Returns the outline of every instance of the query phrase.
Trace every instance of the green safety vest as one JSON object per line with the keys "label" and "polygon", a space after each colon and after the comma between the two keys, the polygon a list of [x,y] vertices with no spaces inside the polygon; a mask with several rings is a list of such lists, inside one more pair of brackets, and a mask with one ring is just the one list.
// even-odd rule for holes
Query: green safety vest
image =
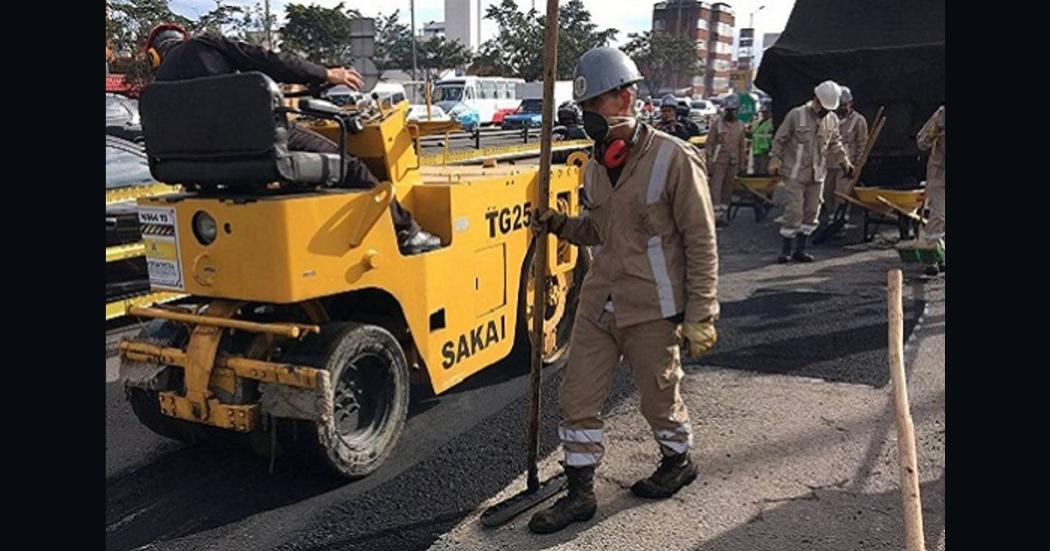
{"label": "green safety vest", "polygon": [[764,121],[759,122],[754,129],[752,133],[752,150],[754,155],[762,155],[768,153],[771,149],[771,144],[773,133],[773,123],[772,116]]}

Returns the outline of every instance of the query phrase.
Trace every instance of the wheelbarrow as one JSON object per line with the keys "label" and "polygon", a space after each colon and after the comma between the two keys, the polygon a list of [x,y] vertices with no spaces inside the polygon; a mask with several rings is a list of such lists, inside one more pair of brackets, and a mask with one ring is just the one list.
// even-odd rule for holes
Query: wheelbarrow
{"label": "wheelbarrow", "polygon": [[734,220],[740,208],[749,208],[753,210],[756,223],[761,222],[772,208],[774,204],[772,197],[776,185],[780,182],[780,178],[768,175],[753,175],[736,177],[735,191],[742,192],[738,198],[736,192],[728,207],[727,216],[730,221]]}
{"label": "wheelbarrow", "polygon": [[920,213],[925,200],[925,189],[902,190],[874,187],[854,187],[851,194],[835,192],[837,197],[862,209],[864,213],[863,238],[866,243],[872,241],[880,225],[897,225],[902,242],[918,234],[919,225],[927,223]]}

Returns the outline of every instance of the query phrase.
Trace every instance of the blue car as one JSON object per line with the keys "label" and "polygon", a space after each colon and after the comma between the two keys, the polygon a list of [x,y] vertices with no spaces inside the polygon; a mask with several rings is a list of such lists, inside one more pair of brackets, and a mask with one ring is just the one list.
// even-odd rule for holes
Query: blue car
{"label": "blue car", "polygon": [[505,130],[518,129],[525,127],[534,128],[539,128],[542,123],[542,99],[525,99],[521,104],[517,110],[512,114],[505,116],[500,127]]}

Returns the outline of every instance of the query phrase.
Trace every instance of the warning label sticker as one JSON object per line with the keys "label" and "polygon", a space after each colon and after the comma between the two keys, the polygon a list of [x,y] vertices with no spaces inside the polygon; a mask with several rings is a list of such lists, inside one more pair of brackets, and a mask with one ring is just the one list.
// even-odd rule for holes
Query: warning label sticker
{"label": "warning label sticker", "polygon": [[185,290],[179,255],[179,238],[174,207],[139,207],[138,215],[145,251],[147,265],[151,286],[177,290]]}

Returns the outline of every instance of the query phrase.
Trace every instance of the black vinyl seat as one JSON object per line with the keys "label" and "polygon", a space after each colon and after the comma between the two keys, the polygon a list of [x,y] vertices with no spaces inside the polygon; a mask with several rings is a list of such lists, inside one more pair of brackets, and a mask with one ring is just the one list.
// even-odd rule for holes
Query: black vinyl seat
{"label": "black vinyl seat", "polygon": [[288,150],[288,124],[286,114],[282,110],[283,96],[273,80],[258,71],[177,81],[156,81],[145,87],[140,96],[139,105],[150,171],[158,181],[210,188],[221,185],[230,188],[262,187],[273,182],[296,185],[335,185],[339,179],[340,155]]}

